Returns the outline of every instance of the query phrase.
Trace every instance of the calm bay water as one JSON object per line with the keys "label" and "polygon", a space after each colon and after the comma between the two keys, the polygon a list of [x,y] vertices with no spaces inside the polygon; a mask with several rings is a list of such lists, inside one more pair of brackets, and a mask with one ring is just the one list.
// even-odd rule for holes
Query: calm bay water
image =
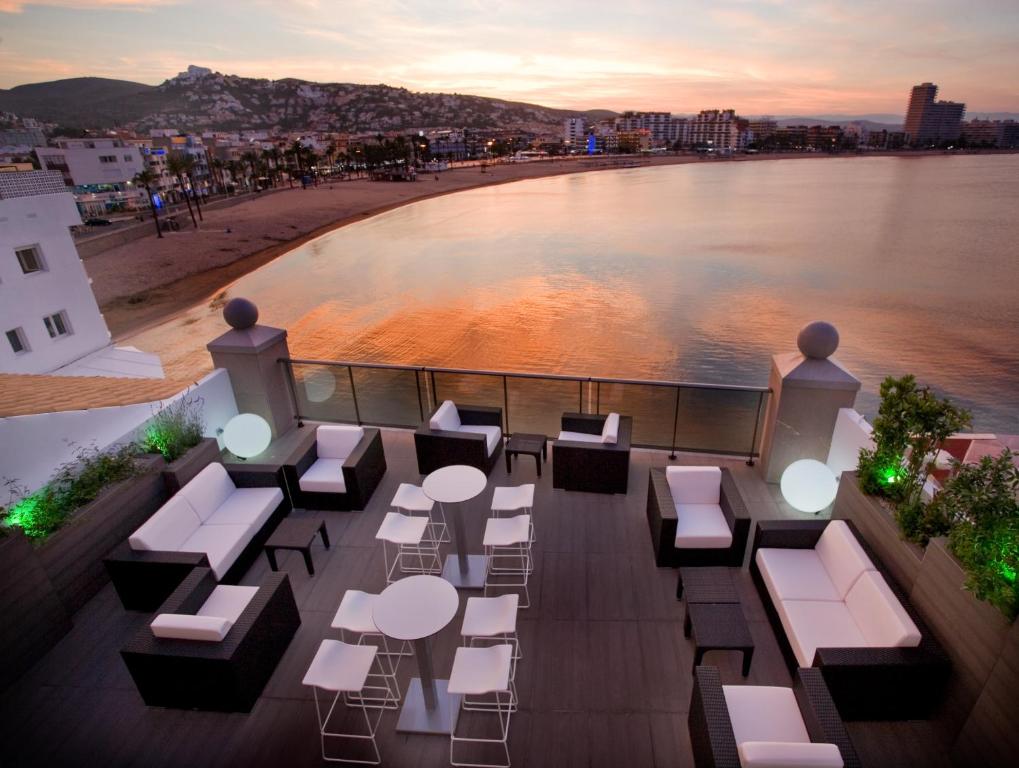
{"label": "calm bay water", "polygon": [[[865,382],[860,407],[873,414],[877,387],[884,375],[910,373],[973,410],[976,429],[1019,434],[1019,155],[966,157],[868,158],[717,162],[570,175],[475,190],[416,203],[322,236],[229,286],[226,297],[244,296],[258,303],[262,322],[289,328],[292,354],[303,357],[757,385],[766,385],[771,353],[793,350],[799,327],[817,318],[837,325],[843,340],[837,358]],[[217,301],[134,337],[129,343],[161,354],[171,375],[195,375],[211,366],[203,345],[224,329]]]}

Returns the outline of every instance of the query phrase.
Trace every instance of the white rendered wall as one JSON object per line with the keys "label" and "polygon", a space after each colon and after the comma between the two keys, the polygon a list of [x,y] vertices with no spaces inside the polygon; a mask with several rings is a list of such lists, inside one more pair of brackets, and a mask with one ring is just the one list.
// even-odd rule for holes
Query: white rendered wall
{"label": "white rendered wall", "polygon": [[[238,412],[228,374],[224,369],[217,369],[199,381],[190,389],[164,401],[89,410],[0,418],[0,481],[16,480],[19,485],[33,491],[45,484],[53,475],[58,467],[72,459],[77,448],[95,446],[101,449],[111,445],[127,442],[139,437],[145,424],[160,410],[185,395],[202,397],[206,436],[220,438],[218,432]],[[0,505],[7,503],[7,497],[0,497]]]}
{"label": "white rendered wall", "polygon": [[[74,185],[127,183],[146,166],[138,146],[114,146],[110,146],[54,148],[50,147],[36,148],[40,159],[58,156],[62,156],[68,168]],[[113,156],[117,160],[108,163],[100,162],[100,156]]]}
{"label": "white rendered wall", "polygon": [[871,437],[872,428],[862,414],[851,408],[841,408],[838,413],[826,464],[837,477],[844,471],[855,471],[858,466],[859,452],[861,448],[874,449],[874,443]]}
{"label": "white rendered wall", "polygon": [[[68,228],[81,223],[73,196],[67,193],[0,199],[0,372],[17,373],[47,373],[110,344],[110,334],[93,295],[90,283]],[[45,265],[44,271],[24,275],[15,254],[16,248],[38,245]],[[66,312],[71,334],[51,339],[42,319],[62,310]],[[30,351],[16,355],[6,336],[6,332],[21,326]]]}

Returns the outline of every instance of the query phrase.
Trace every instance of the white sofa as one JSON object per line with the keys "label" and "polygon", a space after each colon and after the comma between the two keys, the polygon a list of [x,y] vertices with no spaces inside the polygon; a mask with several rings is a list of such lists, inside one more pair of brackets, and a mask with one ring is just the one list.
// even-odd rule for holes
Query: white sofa
{"label": "white sofa", "polygon": [[429,420],[430,429],[438,431],[482,434],[485,438],[487,455],[491,457],[501,443],[502,435],[501,428],[497,426],[479,425],[462,425],[457,408],[452,400],[447,400],[442,403]]}
{"label": "white sofa", "polygon": [[204,553],[217,580],[222,580],[242,552],[266,523],[283,500],[283,492],[277,487],[237,488],[222,464],[217,462],[208,465],[128,538],[130,549],[140,551]]}
{"label": "white sofa", "polygon": [[797,662],[804,667],[812,666],[817,648],[864,648],[917,647],[921,641],[921,633],[843,520],[833,520],[826,525],[815,546],[809,549],[759,548],[755,554],[754,561],[780,620]]}
{"label": "white sofa", "polygon": [[581,432],[567,431],[561,431],[558,436],[558,441],[581,442],[598,443],[612,445],[618,443],[618,436],[620,421],[620,415],[615,412],[610,412],[606,417],[601,434],[593,434]]}

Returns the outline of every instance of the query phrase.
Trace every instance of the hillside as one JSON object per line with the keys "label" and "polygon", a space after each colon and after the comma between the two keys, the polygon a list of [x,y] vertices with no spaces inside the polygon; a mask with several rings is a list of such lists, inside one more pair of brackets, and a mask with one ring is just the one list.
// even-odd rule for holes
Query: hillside
{"label": "hillside", "polygon": [[[79,78],[20,86],[0,92],[0,110],[70,127],[85,128],[133,127],[142,130],[169,126],[184,130],[308,129],[359,132],[451,127],[489,128],[510,127],[537,129],[561,123],[563,117],[585,113],[469,95],[413,92],[388,86],[312,82],[290,78],[278,80],[256,79],[212,72],[194,67],[157,86],[99,78]],[[598,110],[599,117],[612,113]]]}

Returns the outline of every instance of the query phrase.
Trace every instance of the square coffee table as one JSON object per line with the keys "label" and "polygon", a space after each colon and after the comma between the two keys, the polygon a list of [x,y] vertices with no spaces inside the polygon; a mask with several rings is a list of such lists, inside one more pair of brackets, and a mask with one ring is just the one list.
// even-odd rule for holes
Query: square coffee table
{"label": "square coffee table", "polygon": [[292,518],[288,517],[282,520],[272,534],[264,544],[264,548],[272,571],[278,571],[276,551],[282,549],[300,551],[303,555],[308,574],[314,576],[314,568],[311,556],[310,548],[316,534],[320,534],[325,548],[329,549],[330,545],[324,518]]}
{"label": "square coffee table", "polygon": [[537,474],[541,478],[542,470],[542,462],[547,460],[547,437],[544,435],[524,433],[514,433],[509,439],[504,449],[508,474],[512,472],[511,457],[519,454],[531,455],[535,458]]}
{"label": "square coffee table", "polygon": [[754,650],[754,642],[739,603],[714,604],[708,603],[695,603],[689,605],[687,611],[687,625],[692,631],[695,648],[694,667],[701,664],[704,654],[711,650],[741,651],[743,656],[742,674],[745,678],[749,673]]}

